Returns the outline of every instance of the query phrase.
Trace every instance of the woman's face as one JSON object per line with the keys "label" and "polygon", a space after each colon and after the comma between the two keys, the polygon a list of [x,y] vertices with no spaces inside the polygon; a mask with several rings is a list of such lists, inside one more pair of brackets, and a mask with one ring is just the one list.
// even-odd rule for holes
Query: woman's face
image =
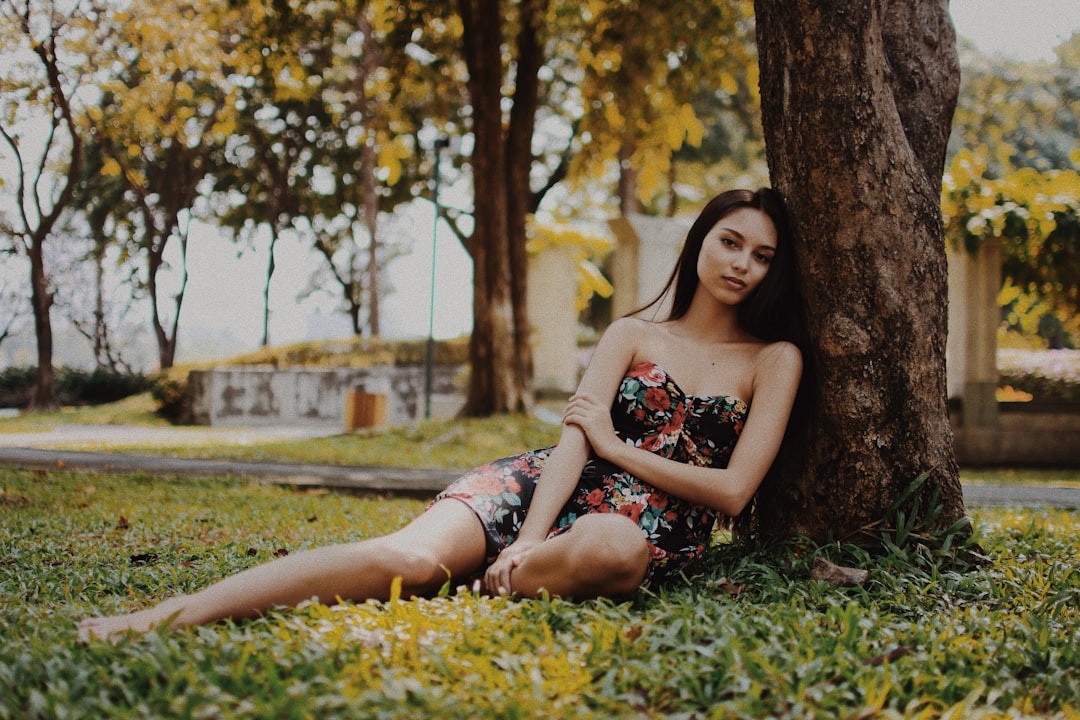
{"label": "woman's face", "polygon": [[700,290],[704,289],[719,302],[734,305],[740,303],[758,287],[767,274],[777,250],[777,233],[771,220],[764,212],[752,208],[740,207],[730,212],[718,221],[704,238],[697,264]]}

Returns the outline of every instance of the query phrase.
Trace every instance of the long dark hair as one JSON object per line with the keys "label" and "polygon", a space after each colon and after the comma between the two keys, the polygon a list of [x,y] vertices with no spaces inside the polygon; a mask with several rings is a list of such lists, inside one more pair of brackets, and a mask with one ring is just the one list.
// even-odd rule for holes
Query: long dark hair
{"label": "long dark hair", "polygon": [[672,292],[672,306],[666,320],[678,319],[687,313],[699,283],[697,269],[698,259],[704,239],[717,222],[738,208],[749,208],[763,211],[773,223],[777,236],[777,247],[767,274],[760,285],[739,306],[739,319],[746,331],[762,341],[794,340],[798,318],[798,290],[796,285],[794,252],[790,222],[780,194],[770,188],[762,188],[755,191],[739,189],[727,191],[713,198],[700,213],[687,234],[682,250],[670,277],[659,295],[641,310],[659,305]]}

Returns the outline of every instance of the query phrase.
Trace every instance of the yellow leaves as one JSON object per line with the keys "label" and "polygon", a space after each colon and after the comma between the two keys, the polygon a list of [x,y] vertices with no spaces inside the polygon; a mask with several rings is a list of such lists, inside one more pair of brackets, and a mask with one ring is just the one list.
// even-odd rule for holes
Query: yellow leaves
{"label": "yellow leaves", "polygon": [[193,99],[195,94],[190,85],[186,82],[180,81],[174,86],[174,94],[177,99],[183,101],[189,101]]}
{"label": "yellow leaves", "polygon": [[1080,175],[1072,171],[1054,171],[1040,172],[1030,168],[1018,169],[999,179],[985,178],[988,165],[986,147],[973,150],[964,149],[956,155],[943,180],[942,211],[947,233],[957,239],[1011,238],[1032,243],[1032,251],[1036,253],[1043,240],[1057,228],[1056,214],[1075,214],[1080,208]]}
{"label": "yellow leaves", "polygon": [[670,166],[670,155],[665,153],[657,153],[646,156],[639,154],[643,159],[639,166],[639,170],[637,178],[637,195],[640,200],[647,202],[663,187],[667,179]]}
{"label": "yellow leaves", "polygon": [[614,102],[614,98],[608,97],[608,102],[604,102],[603,111],[604,120],[610,129],[615,132],[623,128],[625,122],[622,114],[616,102]]}
{"label": "yellow leaves", "polygon": [[401,176],[403,167],[402,161],[410,157],[412,153],[405,143],[403,137],[398,137],[391,141],[380,142],[378,153],[379,178],[389,186],[396,184]]}
{"label": "yellow leaves", "polygon": [[594,294],[606,298],[612,295],[613,287],[593,261],[610,252],[614,246],[614,242],[610,239],[579,228],[566,225],[547,225],[531,224],[527,250],[531,254],[536,254],[552,248],[559,248],[570,253],[577,266],[578,288],[575,304],[579,312],[585,309]]}
{"label": "yellow leaves", "polygon": [[101,174],[107,177],[114,177],[118,176],[122,173],[122,169],[119,163],[114,158],[107,158],[102,165]]}
{"label": "yellow leaves", "polygon": [[215,123],[214,124],[211,131],[213,135],[220,137],[226,137],[232,135],[236,130],[237,124],[235,118],[230,116],[222,119]]}
{"label": "yellow leaves", "polygon": [[588,656],[596,644],[555,631],[545,617],[528,604],[459,591],[454,597],[400,601],[400,587],[396,586],[390,602],[330,607],[309,604],[284,621],[274,637],[306,656],[324,651],[339,654],[343,665],[340,688],[365,688],[377,684],[385,694],[408,696],[410,684],[422,678],[426,687],[468,688],[470,709],[480,716],[488,716],[508,702],[519,707],[541,703],[545,717],[580,701],[595,679],[588,669]]}

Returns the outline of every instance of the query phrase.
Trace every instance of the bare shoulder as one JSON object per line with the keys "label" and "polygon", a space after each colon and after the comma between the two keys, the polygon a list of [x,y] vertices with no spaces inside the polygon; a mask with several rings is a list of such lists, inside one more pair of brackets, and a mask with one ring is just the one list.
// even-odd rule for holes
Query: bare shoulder
{"label": "bare shoulder", "polygon": [[623,317],[612,322],[604,332],[602,340],[608,344],[636,349],[641,347],[643,341],[656,331],[656,323],[632,317]]}
{"label": "bare shoulder", "polygon": [[764,377],[774,379],[781,377],[796,379],[801,377],[803,366],[802,353],[795,344],[785,341],[764,344],[759,350],[755,359],[755,364],[758,370],[756,374],[759,378]]}
{"label": "bare shoulder", "polygon": [[649,332],[657,326],[656,323],[639,318],[633,317],[621,317],[612,322],[608,327],[604,334],[615,334],[624,337],[634,337]]}

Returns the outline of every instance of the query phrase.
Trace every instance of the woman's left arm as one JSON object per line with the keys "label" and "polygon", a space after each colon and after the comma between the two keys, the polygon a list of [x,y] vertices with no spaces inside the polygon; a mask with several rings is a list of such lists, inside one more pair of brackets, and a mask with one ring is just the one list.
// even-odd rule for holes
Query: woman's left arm
{"label": "woman's left arm", "polygon": [[723,469],[699,467],[667,459],[648,451],[626,444],[614,433],[609,404],[605,406],[603,400],[579,393],[571,399],[563,418],[564,422],[580,426],[597,454],[640,479],[672,495],[711,507],[729,516],[737,516],[753,496],[779,451],[801,377],[802,359],[799,350],[791,343],[775,343],[762,351],[761,361],[755,374],[754,391],[750,412],[727,466]]}

